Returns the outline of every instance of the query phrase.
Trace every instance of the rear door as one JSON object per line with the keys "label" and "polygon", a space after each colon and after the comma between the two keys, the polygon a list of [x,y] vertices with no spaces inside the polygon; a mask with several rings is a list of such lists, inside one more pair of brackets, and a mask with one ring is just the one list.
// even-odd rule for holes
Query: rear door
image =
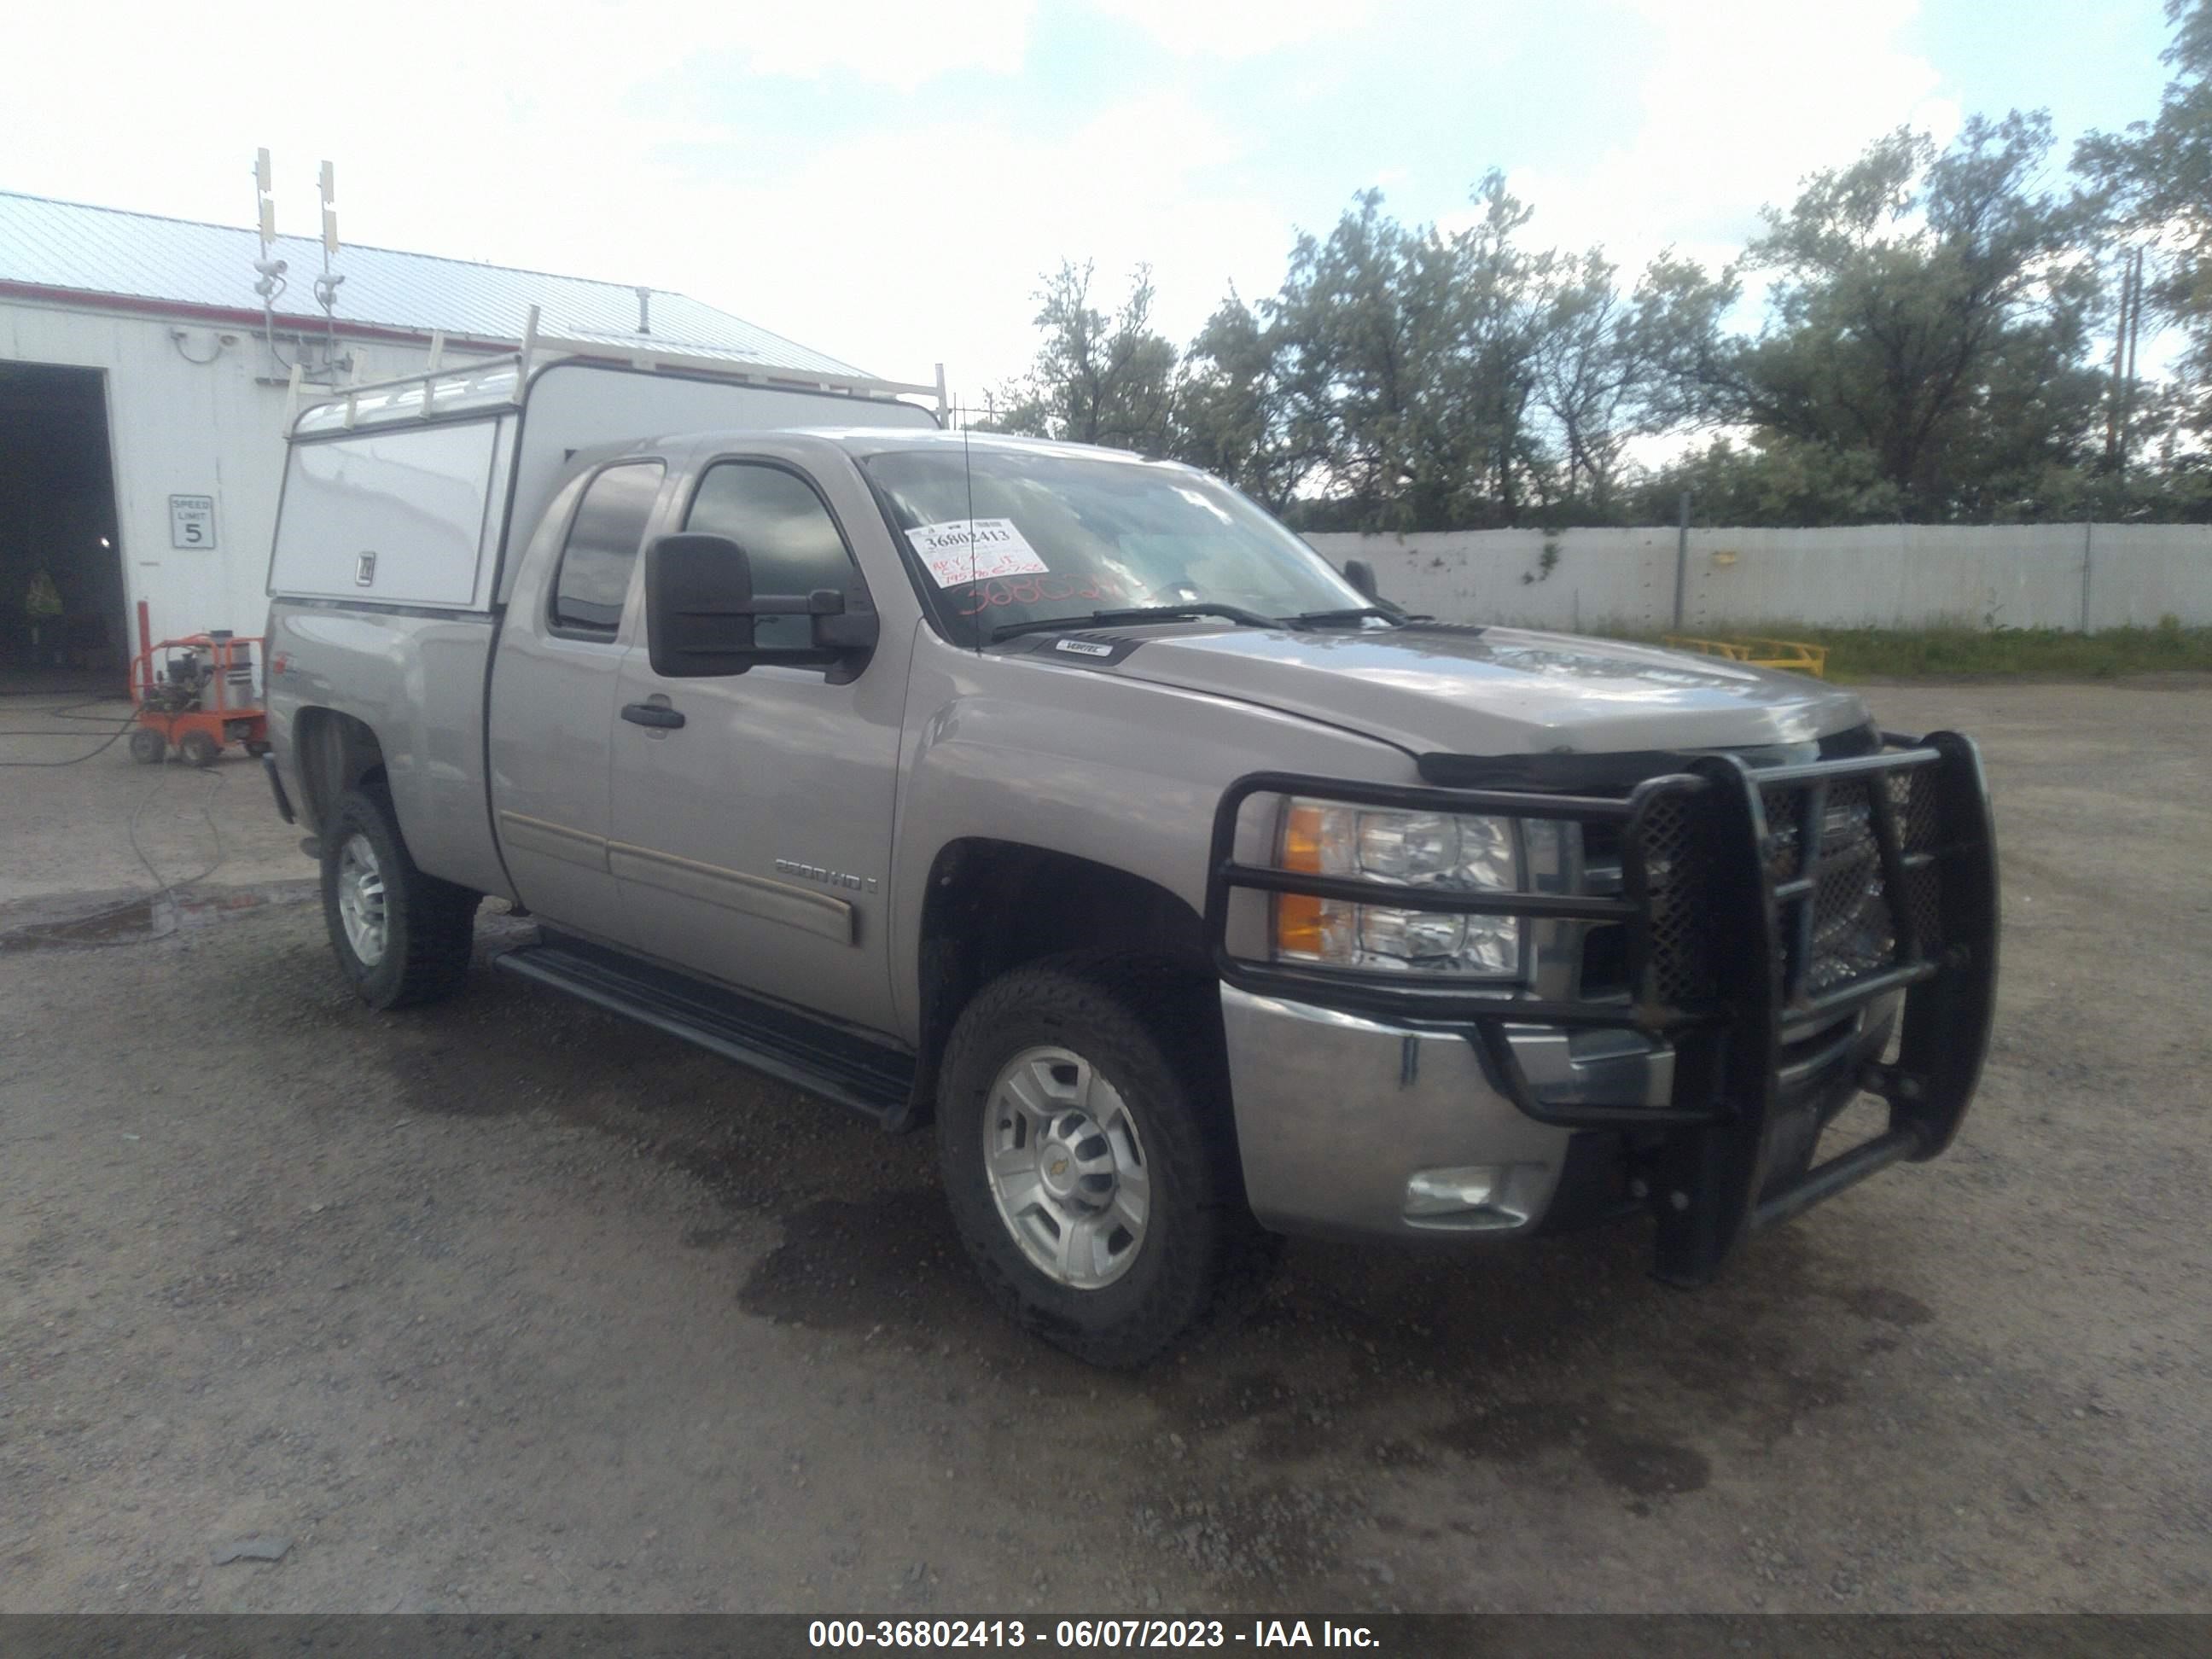
{"label": "rear door", "polygon": [[[729,678],[665,679],[654,672],[641,632],[622,657],[617,708],[665,707],[684,717],[680,729],[616,720],[609,849],[633,948],[726,982],[878,1030],[893,1030],[886,932],[900,723],[910,642],[888,629],[866,668],[844,684],[824,668],[763,665]],[[720,454],[694,471],[683,527],[732,537],[748,552],[757,595],[802,594],[826,587],[844,592],[848,610],[873,608],[844,520],[870,509],[865,489],[841,455],[836,477],[822,477],[786,455]],[[805,617],[759,618],[757,645],[803,647],[811,637]]]}
{"label": "rear door", "polygon": [[621,662],[637,623],[628,604],[642,542],[667,472],[663,461],[617,461],[574,483],[557,499],[520,570],[497,647],[489,708],[492,803],[502,854],[521,902],[545,920],[605,939],[621,937],[621,899],[608,857],[611,745]]}

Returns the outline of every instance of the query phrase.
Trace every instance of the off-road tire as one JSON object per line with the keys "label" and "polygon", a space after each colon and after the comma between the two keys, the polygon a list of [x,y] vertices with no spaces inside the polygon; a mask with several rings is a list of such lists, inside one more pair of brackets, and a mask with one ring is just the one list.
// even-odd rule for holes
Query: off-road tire
{"label": "off-road tire", "polygon": [[[1115,1370],[1140,1367],[1208,1322],[1243,1308],[1264,1285],[1279,1242],[1260,1228],[1244,1201],[1212,981],[1167,963],[1125,957],[1070,955],[1015,969],[978,992],[954,1024],[940,1069],[936,1122],[942,1180],[956,1226],[991,1298],[1023,1328],[1089,1363]],[[1029,1260],[999,1212],[985,1164],[989,1094],[1004,1066],[1026,1048],[1060,1046],[1082,1056],[1120,1092],[1140,1127],[1152,1188],[1152,1207],[1136,1261],[1115,1281],[1092,1290],[1058,1284]]]}
{"label": "off-road tire", "polygon": [[[445,1000],[462,988],[471,963],[479,894],[420,872],[407,852],[388,800],[380,791],[354,790],[342,795],[319,836],[322,893],[327,931],[342,970],[360,1000],[380,1011]],[[363,961],[350,942],[339,908],[339,872],[346,845],[356,836],[367,842],[383,879],[386,936],[381,957],[373,964]]]}

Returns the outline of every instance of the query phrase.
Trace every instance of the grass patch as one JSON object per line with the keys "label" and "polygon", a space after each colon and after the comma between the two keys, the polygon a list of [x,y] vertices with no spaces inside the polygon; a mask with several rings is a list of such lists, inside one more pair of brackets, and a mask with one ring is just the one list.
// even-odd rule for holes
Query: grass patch
{"label": "grass patch", "polygon": [[[1981,629],[1941,627],[1918,629],[1822,629],[1782,623],[1745,630],[1759,635],[1819,644],[1827,647],[1827,679],[1844,682],[1887,678],[2040,677],[2097,678],[2179,670],[2212,672],[2212,628],[2185,628],[2170,617],[2156,626],[2112,629],[2088,635],[2054,629]],[[1736,637],[1732,630],[1708,629],[1706,636],[1724,640]],[[1657,633],[1619,635],[1657,644]]]}

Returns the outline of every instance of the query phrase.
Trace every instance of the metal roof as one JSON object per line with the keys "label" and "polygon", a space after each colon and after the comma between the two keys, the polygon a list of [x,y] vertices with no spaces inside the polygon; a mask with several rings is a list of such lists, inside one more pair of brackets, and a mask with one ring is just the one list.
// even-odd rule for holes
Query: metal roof
{"label": "metal roof", "polygon": [[[0,191],[0,283],[176,306],[259,313],[264,302],[254,291],[260,247],[255,230],[142,214]],[[508,343],[519,340],[527,307],[539,306],[544,332],[617,346],[639,343],[637,287],[349,244],[332,261],[345,280],[338,292],[337,324]],[[654,289],[650,291],[650,340],[655,346],[798,370],[857,377],[865,372],[683,295]],[[323,269],[320,239],[279,235],[273,253],[289,265],[276,309],[287,323],[323,324],[312,296],[313,279]]]}

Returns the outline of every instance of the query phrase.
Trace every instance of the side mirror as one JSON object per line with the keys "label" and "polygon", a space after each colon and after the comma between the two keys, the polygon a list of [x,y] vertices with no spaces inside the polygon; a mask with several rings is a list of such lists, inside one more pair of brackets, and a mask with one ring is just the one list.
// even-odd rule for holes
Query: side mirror
{"label": "side mirror", "polygon": [[[854,678],[879,640],[879,621],[873,611],[848,611],[844,593],[823,588],[801,596],[755,596],[749,558],[740,544],[727,537],[700,532],[677,532],[656,538],[645,550],[647,652],[654,672],[666,678],[725,677],[742,674],[760,662],[829,668],[831,684]],[[761,647],[756,638],[757,617],[803,616],[811,619],[808,646]]]}
{"label": "side mirror", "polygon": [[1359,594],[1371,604],[1380,602],[1380,593],[1371,564],[1364,560],[1348,559],[1342,570],[1346,580]]}
{"label": "side mirror", "polygon": [[655,538],[645,550],[645,581],[648,655],[653,672],[671,678],[734,675],[746,671],[754,663],[754,604],[749,560],[742,546],[729,538],[697,532],[677,532]]}

